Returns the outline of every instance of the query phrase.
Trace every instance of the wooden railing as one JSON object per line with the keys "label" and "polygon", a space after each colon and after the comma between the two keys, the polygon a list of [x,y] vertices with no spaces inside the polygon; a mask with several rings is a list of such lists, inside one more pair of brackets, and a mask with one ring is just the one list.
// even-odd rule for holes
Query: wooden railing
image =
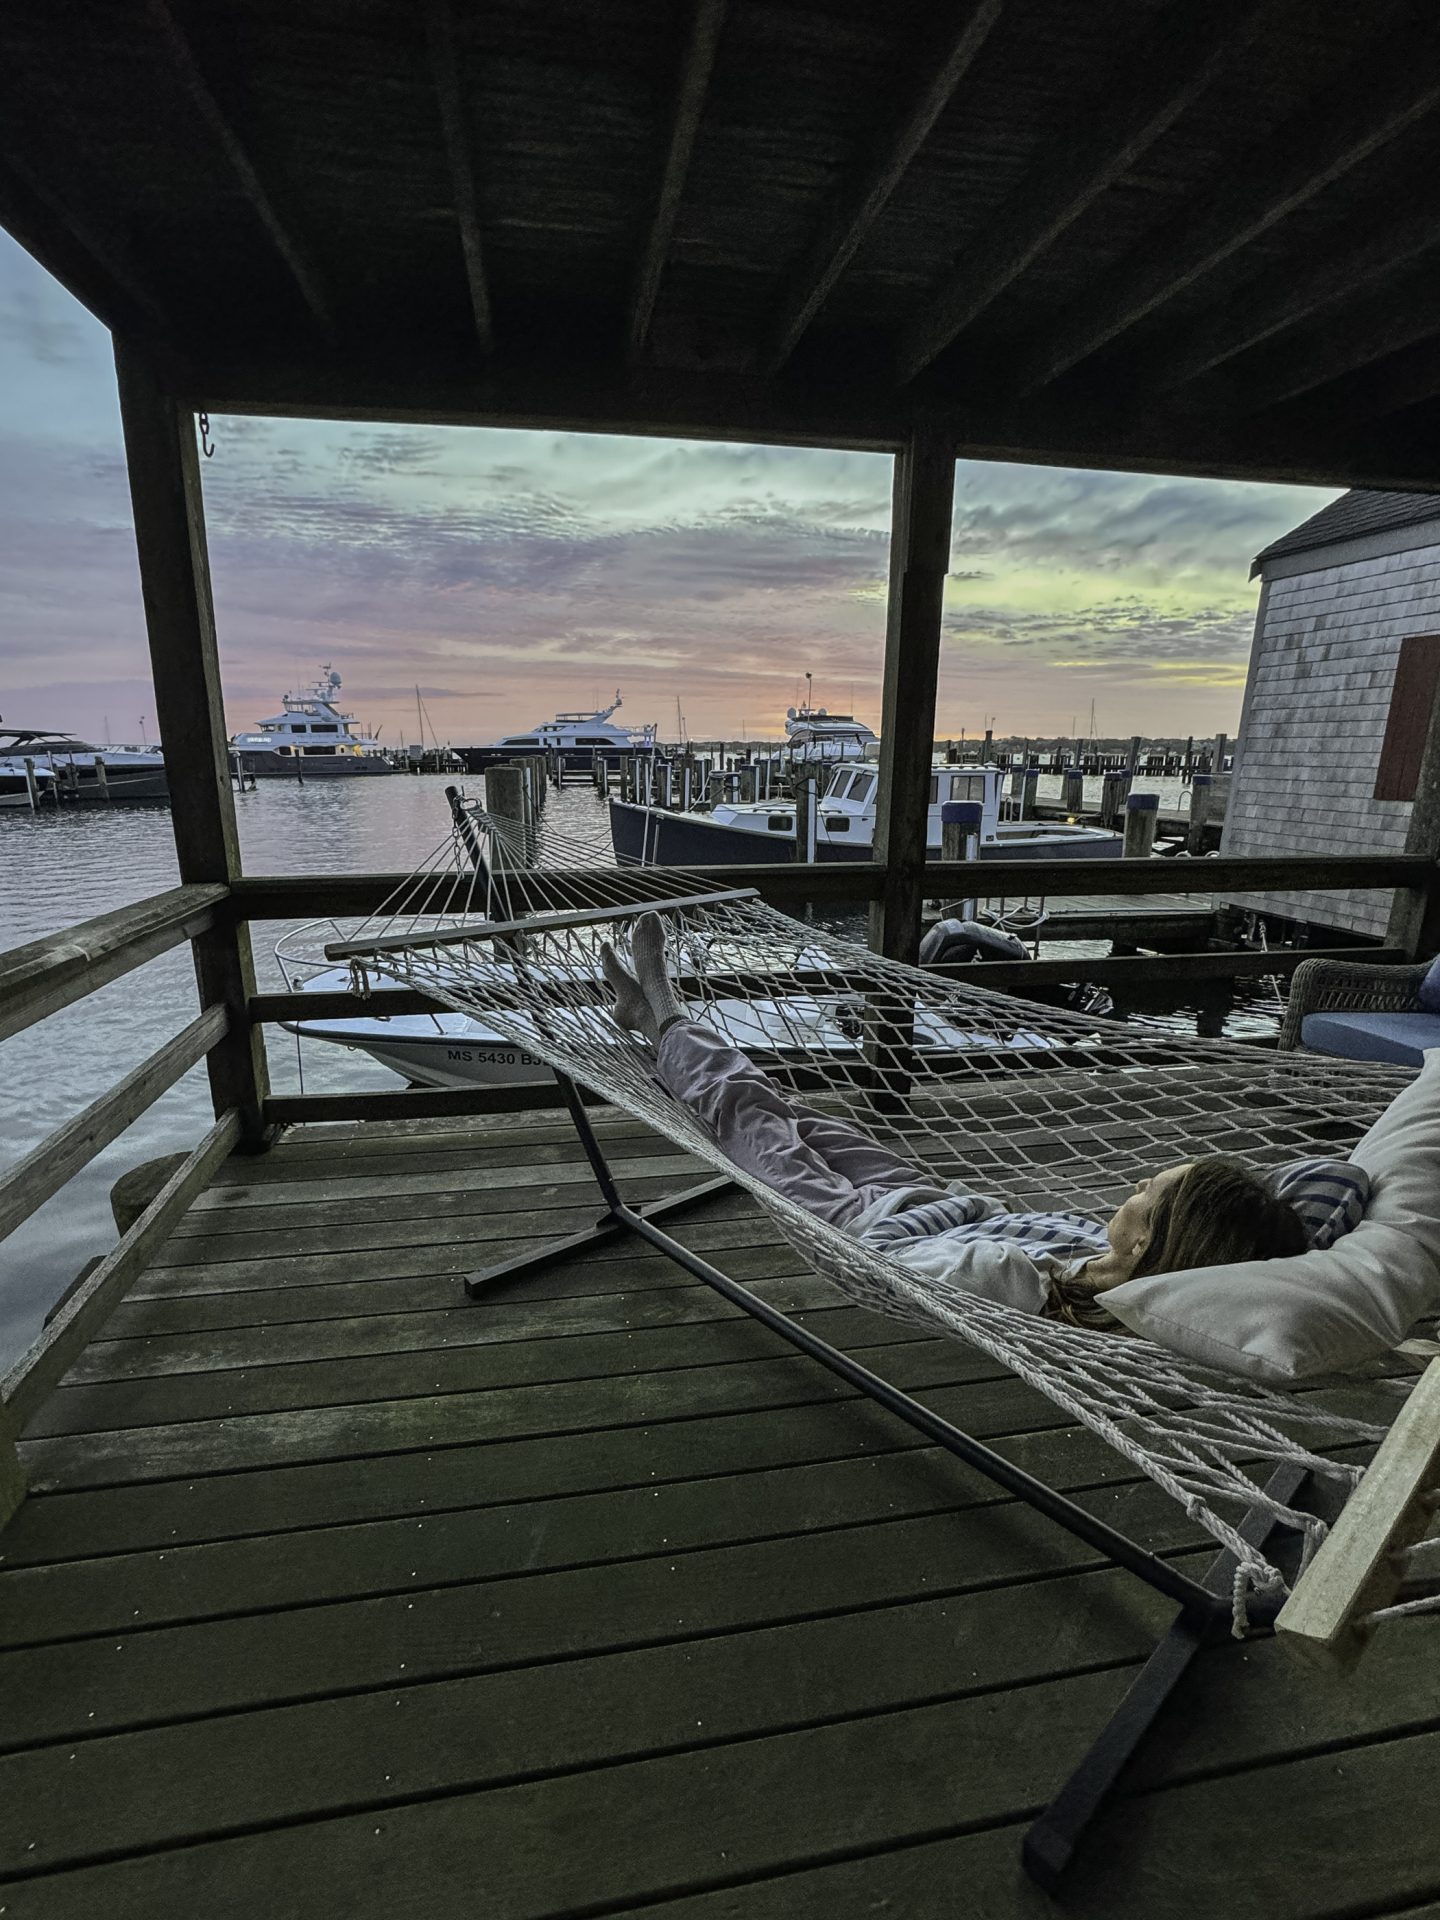
{"label": "wooden railing", "polygon": [[[23,1497],[24,1485],[12,1444],[15,1435],[72,1363],[242,1135],[242,1115],[227,1109],[108,1254],[52,1307],[38,1340],[0,1377],[0,1526]],[[0,1039],[8,1038],[187,941],[212,937],[228,905],[228,888],[216,885],[178,888],[0,955]],[[246,1014],[211,1004],[106,1093],[55,1131],[0,1177],[0,1239],[14,1232],[193,1067],[223,1043]]]}

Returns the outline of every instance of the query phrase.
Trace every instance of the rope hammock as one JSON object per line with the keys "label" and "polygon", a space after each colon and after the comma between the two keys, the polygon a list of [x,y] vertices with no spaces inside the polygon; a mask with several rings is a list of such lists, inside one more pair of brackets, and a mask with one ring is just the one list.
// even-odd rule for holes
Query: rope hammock
{"label": "rope hammock", "polygon": [[1402,1071],[1181,1038],[1053,1009],[887,960],[823,924],[789,918],[743,889],[715,893],[700,876],[673,869],[615,869],[598,849],[454,798],[453,833],[375,915],[324,949],[329,960],[349,960],[356,989],[395,980],[480,1021],[751,1190],[808,1262],[852,1300],[930,1332],[958,1336],[1018,1376],[1145,1473],[1235,1557],[1234,1629],[1244,1631],[1248,1597],[1286,1593],[1283,1574],[1239,1529],[1258,1510],[1303,1536],[1302,1570],[1327,1532],[1320,1518],[1265,1491],[1272,1470],[1287,1462],[1347,1493],[1363,1469],[1326,1451],[1379,1443],[1384,1428],[1334,1411],[1314,1389],[1287,1393],[1200,1366],[1154,1344],[1026,1314],[950,1286],[936,1286],[807,1212],[728,1160],[695,1115],[656,1082],[652,1052],[616,1023],[598,962],[604,940],[620,946],[639,912],[654,907],[666,926],[670,968],[686,1010],[821,1110],[844,1117],[915,1162],[921,1179],[956,1179],[1019,1210],[1082,1211],[1106,1217],[1147,1172],[1221,1148],[1264,1169],[1316,1151],[1342,1157],[1411,1076]]}

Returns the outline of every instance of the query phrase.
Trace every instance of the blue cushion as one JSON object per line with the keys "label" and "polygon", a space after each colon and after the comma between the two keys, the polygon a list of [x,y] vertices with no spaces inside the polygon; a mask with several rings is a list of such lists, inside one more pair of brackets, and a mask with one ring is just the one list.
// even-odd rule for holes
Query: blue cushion
{"label": "blue cushion", "polygon": [[1301,1038],[1304,1046],[1343,1058],[1420,1067],[1425,1049],[1440,1048],[1440,1013],[1410,1012],[1371,1013],[1354,1011],[1315,1013],[1303,1018]]}
{"label": "blue cushion", "polygon": [[1440,1014],[1440,955],[1437,956],[1430,965],[1420,984],[1417,997],[1420,1008],[1429,1013]]}

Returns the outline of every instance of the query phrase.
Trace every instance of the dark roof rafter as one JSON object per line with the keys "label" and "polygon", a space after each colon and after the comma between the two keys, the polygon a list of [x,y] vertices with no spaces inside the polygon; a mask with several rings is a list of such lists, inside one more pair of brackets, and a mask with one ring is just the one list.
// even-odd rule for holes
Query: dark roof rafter
{"label": "dark roof rafter", "polygon": [[835,197],[787,290],[776,321],[756,363],[763,372],[774,373],[783,366],[899,184],[905,172],[959,86],[1002,11],[1005,0],[977,0],[936,57],[926,56],[921,83],[898,122],[891,126],[854,179]]}
{"label": "dark roof rafter", "polygon": [[488,354],[493,348],[492,314],[482,243],[476,168],[460,73],[454,15],[450,0],[427,0],[426,25],[430,59],[452,185],[455,211],[476,333],[481,354]]}
{"label": "dark roof rafter", "polygon": [[1228,408],[1236,414],[1255,413],[1302,397],[1440,333],[1440,268],[1426,260],[1400,280],[1380,289],[1351,311],[1334,318],[1322,332],[1309,339],[1279,342],[1235,369],[1224,389]]}
{"label": "dark roof rafter", "polygon": [[313,317],[328,329],[333,323],[330,303],[319,274],[306,248],[274,204],[246,145],[212,89],[188,39],[175,17],[168,0],[147,0],[150,16],[168,43],[175,67],[190,97],[224,153],[246,197],[288,269]]}
{"label": "dark roof rafter", "polygon": [[1412,36],[1385,34],[1385,49],[1367,66],[1308,103],[1266,141],[1260,154],[1240,154],[1224,183],[1139,246],[1055,327],[1043,333],[1018,355],[1009,372],[1014,391],[1027,394],[1045,386],[1131,328],[1395,138],[1440,101],[1440,25],[1432,20]]}
{"label": "dark roof rafter", "polygon": [[673,112],[661,170],[656,201],[646,232],[632,292],[627,321],[627,353],[633,361],[643,354],[692,156],[725,17],[728,0],[695,0],[692,20],[677,79]]}
{"label": "dark roof rafter", "polygon": [[105,325],[141,338],[164,339],[168,329],[162,308],[132,260],[129,249],[113,229],[104,231],[63,204],[22,165],[0,152],[0,223],[84,306]]}
{"label": "dark roof rafter", "polygon": [[1170,392],[1330,307],[1347,302],[1423,254],[1440,247],[1440,208],[1432,195],[1419,207],[1390,222],[1369,208],[1302,268],[1287,262],[1242,285],[1225,302],[1203,313],[1180,333],[1165,336],[1146,357],[1135,384],[1148,392]]}
{"label": "dark roof rafter", "polygon": [[904,329],[896,358],[897,377],[902,384],[916,377],[1162,136],[1186,108],[1241,54],[1273,7],[1273,0],[1217,0],[1210,6],[1164,11],[1120,62],[1107,89],[1107,105],[1098,110],[1087,100],[1079,116],[1059,129],[932,298]]}

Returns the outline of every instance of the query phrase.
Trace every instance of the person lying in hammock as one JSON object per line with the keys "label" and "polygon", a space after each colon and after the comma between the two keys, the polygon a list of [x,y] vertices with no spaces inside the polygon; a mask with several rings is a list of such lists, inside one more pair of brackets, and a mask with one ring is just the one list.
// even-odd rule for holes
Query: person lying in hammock
{"label": "person lying in hammock", "polygon": [[696,1114],[731,1161],[781,1195],[905,1266],[933,1287],[951,1287],[1083,1327],[1126,1332],[1099,1302],[1105,1291],[1132,1278],[1302,1253],[1310,1242],[1306,1226],[1295,1209],[1261,1177],[1236,1160],[1217,1155],[1175,1165],[1142,1180],[1107,1223],[1074,1212],[1014,1213],[997,1200],[937,1181],[843,1120],[813,1111],[785,1094],[763,1071],[709,1027],[687,1016],[666,971],[664,926],[656,913],[640,916],[631,938],[632,973],[608,943],[602,950],[602,969],[616,997],[615,1021],[655,1046],[657,1079]]}

